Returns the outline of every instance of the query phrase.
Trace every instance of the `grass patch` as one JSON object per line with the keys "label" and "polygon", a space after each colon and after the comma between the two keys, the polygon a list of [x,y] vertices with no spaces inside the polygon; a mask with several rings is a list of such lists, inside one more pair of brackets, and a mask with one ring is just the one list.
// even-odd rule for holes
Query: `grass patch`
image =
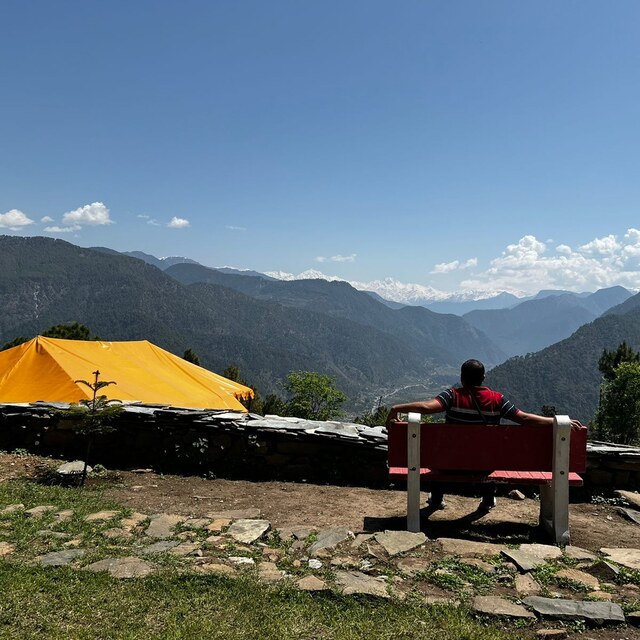
{"label": "grass patch", "polygon": [[408,604],[325,594],[311,595],[288,587],[266,588],[251,578],[226,579],[213,576],[183,575],[158,575],[141,580],[119,581],[106,576],[65,569],[49,570],[0,562],[0,638],[96,639],[101,638],[154,638],[170,640],[181,638],[209,638],[230,640],[256,638],[263,640],[310,639],[402,638],[427,637],[437,640],[500,640],[519,636],[478,624],[463,611],[450,607],[424,607]]}

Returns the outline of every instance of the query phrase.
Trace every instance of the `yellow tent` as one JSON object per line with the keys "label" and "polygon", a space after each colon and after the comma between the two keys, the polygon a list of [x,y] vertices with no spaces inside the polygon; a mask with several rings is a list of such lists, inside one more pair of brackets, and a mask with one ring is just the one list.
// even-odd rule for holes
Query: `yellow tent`
{"label": "yellow tent", "polygon": [[237,399],[254,397],[253,390],[184,360],[146,341],[110,342],[55,339],[39,336],[23,344],[0,353],[0,403],[45,401],[54,402],[75,402],[92,397],[92,391],[83,384],[76,384],[76,380],[94,381],[93,371],[100,370],[100,380],[117,382],[100,390],[100,394],[126,402],[133,401],[182,407],[247,411]]}

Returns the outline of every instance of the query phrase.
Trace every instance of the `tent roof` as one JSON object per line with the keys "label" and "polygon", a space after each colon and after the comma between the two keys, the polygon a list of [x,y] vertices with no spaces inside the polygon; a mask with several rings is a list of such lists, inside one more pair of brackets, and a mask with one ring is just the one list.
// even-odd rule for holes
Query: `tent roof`
{"label": "tent roof", "polygon": [[29,341],[0,353],[0,402],[75,402],[93,397],[91,390],[83,384],[76,384],[77,380],[94,381],[94,371],[100,370],[100,380],[117,382],[100,390],[107,398],[153,404],[162,404],[184,407],[246,411],[237,398],[253,398],[253,390],[182,359],[146,341],[112,342],[55,339],[39,336]]}

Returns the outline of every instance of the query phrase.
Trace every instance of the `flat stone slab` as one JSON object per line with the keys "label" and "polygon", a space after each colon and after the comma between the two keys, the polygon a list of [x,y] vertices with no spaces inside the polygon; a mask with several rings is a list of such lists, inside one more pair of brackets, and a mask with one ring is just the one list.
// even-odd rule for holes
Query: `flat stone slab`
{"label": "flat stone slab", "polygon": [[269,530],[271,526],[269,522],[265,520],[240,519],[233,523],[225,533],[230,536],[235,540],[242,543],[250,544],[261,538]]}
{"label": "flat stone slab", "polygon": [[438,538],[437,540],[441,545],[444,553],[461,557],[470,557],[493,556],[499,555],[503,551],[508,549],[505,545],[481,542],[450,538]]}
{"label": "flat stone slab", "polygon": [[109,511],[105,510],[87,515],[84,519],[87,522],[95,522],[111,520],[117,517],[121,513],[118,511]]}
{"label": "flat stone slab", "polygon": [[342,542],[350,538],[351,532],[345,528],[336,528],[319,531],[317,539],[308,550],[310,555],[314,555],[324,549],[332,549]]}
{"label": "flat stone slab", "polygon": [[185,521],[182,525],[186,528],[192,530],[203,529],[207,527],[211,523],[211,519],[207,518],[192,518]]}
{"label": "flat stone slab", "polygon": [[327,584],[322,580],[314,576],[306,576],[295,583],[297,587],[301,590],[306,591],[320,591],[327,590],[328,588]]}
{"label": "flat stone slab", "polygon": [[253,558],[244,556],[231,556],[227,559],[231,562],[236,565],[255,565],[255,561]]}
{"label": "flat stone slab", "polygon": [[221,518],[234,520],[241,519],[259,519],[261,514],[260,509],[258,508],[247,508],[249,509],[233,510],[219,511],[207,513],[205,517],[209,518],[213,520]]}
{"label": "flat stone slab", "polygon": [[625,567],[636,570],[640,570],[640,549],[608,548],[601,548],[600,552],[609,557],[610,560]]}
{"label": "flat stone slab", "polygon": [[640,511],[632,509],[628,509],[620,507],[618,511],[628,519],[637,524],[640,524]]}
{"label": "flat stone slab", "polygon": [[107,538],[112,539],[129,539],[133,537],[133,534],[127,529],[120,527],[115,527],[102,531],[102,535]]}
{"label": "flat stone slab", "polygon": [[[63,464],[56,469],[56,473],[60,475],[74,475],[83,473],[84,467],[84,461],[71,461]],[[91,466],[87,466],[87,473],[91,473],[93,470]]]}
{"label": "flat stone slab", "polygon": [[38,557],[36,559],[42,566],[55,567],[65,566],[77,559],[85,555],[85,549],[69,549],[61,551],[49,553]]}
{"label": "flat stone slab", "polygon": [[276,564],[272,562],[261,562],[258,568],[258,575],[260,580],[267,583],[276,583],[281,581],[284,577],[283,572],[278,569]]}
{"label": "flat stone slab", "polygon": [[417,558],[404,558],[399,560],[397,564],[398,569],[403,573],[411,577],[427,570],[431,564],[428,560]]}
{"label": "flat stone slab", "polygon": [[597,556],[589,551],[582,548],[575,546],[569,545],[564,548],[564,556],[578,560],[592,561],[596,560]]}
{"label": "flat stone slab", "polygon": [[136,557],[125,557],[123,558],[111,558],[102,560],[87,566],[85,569],[90,571],[97,572],[105,571],[109,573],[114,577],[121,579],[128,579],[145,577],[153,572],[153,567],[141,559]]}
{"label": "flat stone slab", "polygon": [[407,531],[386,531],[383,533],[377,533],[375,536],[376,541],[381,545],[390,556],[394,556],[411,550],[423,544],[427,541],[426,535],[421,532],[415,533]]}
{"label": "flat stone slab", "polygon": [[140,525],[150,517],[144,513],[134,512],[129,516],[121,520],[121,526],[126,529],[132,529]]}
{"label": "flat stone slab", "polygon": [[520,598],[529,596],[538,595],[542,589],[541,585],[529,574],[519,574],[515,576],[514,584],[516,592]]}
{"label": "flat stone slab", "polygon": [[616,490],[614,493],[618,496],[624,499],[634,508],[640,510],[640,493],[622,490]]}
{"label": "flat stone slab", "polygon": [[5,542],[0,542],[0,557],[4,557],[11,554],[15,551],[15,545]]}
{"label": "flat stone slab", "polygon": [[54,520],[56,523],[65,522],[69,520],[73,517],[74,513],[73,509],[67,509],[59,511],[54,514]]}
{"label": "flat stone slab", "polygon": [[163,540],[150,545],[144,548],[141,553],[145,555],[157,553],[165,553],[178,546],[181,542],[174,540]]}
{"label": "flat stone slab", "polygon": [[547,598],[536,596],[527,597],[523,602],[541,616],[559,619],[566,619],[570,620],[583,619],[599,624],[607,622],[625,622],[624,614],[620,606],[613,603],[605,602],[582,601]]}
{"label": "flat stone slab", "polygon": [[194,542],[185,541],[177,545],[170,550],[170,553],[181,557],[185,557],[191,555],[197,555],[198,552],[201,551],[201,547],[200,543]]}
{"label": "flat stone slab", "polygon": [[10,515],[16,512],[25,510],[24,504],[16,503],[17,504],[12,504],[6,506],[0,510],[0,516]]}
{"label": "flat stone slab", "polygon": [[31,518],[38,518],[42,517],[49,512],[58,510],[58,507],[51,505],[41,505],[32,508],[23,512],[25,516]]}
{"label": "flat stone slab", "polygon": [[560,569],[556,574],[556,577],[565,579],[582,585],[592,591],[596,591],[600,590],[600,585],[597,578],[589,574],[573,568]]}
{"label": "flat stone slab", "polygon": [[360,572],[350,572],[338,571],[336,574],[336,583],[345,595],[351,595],[356,594],[369,595],[384,598],[389,598],[390,596],[387,590],[386,582],[382,580],[372,577]]}
{"label": "flat stone slab", "polygon": [[513,562],[521,571],[528,572],[544,564],[546,560],[559,558],[562,554],[561,548],[549,545],[533,544],[522,544],[518,550],[509,549],[503,550],[502,554]]}
{"label": "flat stone slab", "polygon": [[151,516],[151,521],[145,532],[148,536],[161,539],[172,537],[174,533],[173,531],[176,526],[184,521],[186,518],[183,516],[172,514],[158,514]]}
{"label": "flat stone slab", "polygon": [[211,521],[205,526],[206,530],[213,533],[217,533],[221,531],[232,523],[232,519],[228,518],[217,518]]}
{"label": "flat stone slab", "polygon": [[535,615],[522,606],[514,603],[504,598],[496,596],[476,596],[472,602],[472,607],[475,612],[487,615],[517,618],[535,618]]}

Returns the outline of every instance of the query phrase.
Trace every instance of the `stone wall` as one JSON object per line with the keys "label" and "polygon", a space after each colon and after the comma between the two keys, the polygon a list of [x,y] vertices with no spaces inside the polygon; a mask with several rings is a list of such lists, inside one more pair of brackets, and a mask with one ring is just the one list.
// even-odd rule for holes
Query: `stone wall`
{"label": "stone wall", "polygon": [[[161,407],[131,405],[126,407],[118,422],[116,431],[96,438],[90,461],[113,468],[152,467],[158,471],[255,480],[286,480],[382,487],[388,487],[386,432],[383,428],[335,422],[319,422],[273,416],[264,417],[230,412],[198,411]],[[72,423],[67,419],[60,418],[55,411],[69,406],[41,403],[19,405],[0,405],[0,449],[12,450],[22,448],[34,453],[76,459],[84,456],[84,440],[74,433]],[[587,491],[605,488],[640,489],[640,449],[590,441],[588,445],[588,469],[584,477]]]}

